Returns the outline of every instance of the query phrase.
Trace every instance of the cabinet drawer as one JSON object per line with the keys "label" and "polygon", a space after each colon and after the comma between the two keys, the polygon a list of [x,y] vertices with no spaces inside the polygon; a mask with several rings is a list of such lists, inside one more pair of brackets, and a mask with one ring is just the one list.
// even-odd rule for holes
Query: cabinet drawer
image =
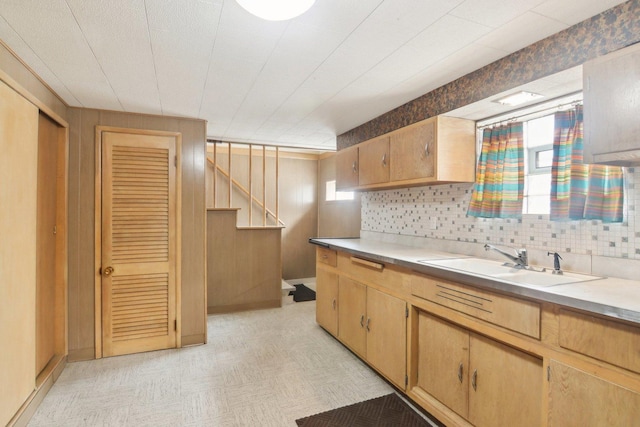
{"label": "cabinet drawer", "polygon": [[393,265],[389,265],[376,261],[341,252],[338,252],[338,268],[340,272],[349,275],[362,283],[379,285],[379,286],[399,292],[407,296],[410,295],[410,290],[409,279],[411,275],[406,271]]}
{"label": "cabinet drawer", "polygon": [[336,267],[337,265],[337,255],[336,251],[324,248],[318,247],[316,252],[317,258],[317,262],[323,263],[331,266]]}
{"label": "cabinet drawer", "polygon": [[559,342],[560,346],[640,374],[640,327],[634,326],[620,322],[580,313],[560,308],[559,315]]}
{"label": "cabinet drawer", "polygon": [[416,274],[412,276],[411,285],[411,291],[413,295],[423,298],[438,304],[519,333],[535,338],[540,340],[540,305],[537,303],[498,294],[470,286],[463,285],[451,282],[436,280],[429,277]]}

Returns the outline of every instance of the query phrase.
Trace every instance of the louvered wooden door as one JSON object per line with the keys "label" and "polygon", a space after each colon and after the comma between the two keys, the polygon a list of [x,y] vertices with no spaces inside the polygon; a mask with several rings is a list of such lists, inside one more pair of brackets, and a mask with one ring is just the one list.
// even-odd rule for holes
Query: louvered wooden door
{"label": "louvered wooden door", "polygon": [[102,131],[102,336],[103,356],[109,356],[176,347],[176,167],[176,136],[132,134]]}

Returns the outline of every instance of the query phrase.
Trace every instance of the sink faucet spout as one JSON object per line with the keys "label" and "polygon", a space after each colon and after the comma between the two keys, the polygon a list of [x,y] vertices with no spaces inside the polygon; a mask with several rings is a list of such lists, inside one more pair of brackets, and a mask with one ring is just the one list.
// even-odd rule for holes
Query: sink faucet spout
{"label": "sink faucet spout", "polygon": [[526,249],[517,249],[511,248],[515,253],[515,255],[509,253],[493,245],[489,244],[485,244],[484,247],[485,251],[493,250],[501,254],[509,259],[514,262],[514,267],[519,268],[528,268],[528,260],[527,253]]}

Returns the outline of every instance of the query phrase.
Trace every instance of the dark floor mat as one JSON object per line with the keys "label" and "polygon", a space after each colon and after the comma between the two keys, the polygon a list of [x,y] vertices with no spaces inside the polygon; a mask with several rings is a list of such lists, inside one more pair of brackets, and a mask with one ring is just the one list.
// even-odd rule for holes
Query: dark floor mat
{"label": "dark floor mat", "polygon": [[293,296],[293,300],[296,302],[312,301],[316,300],[316,292],[302,284],[298,284],[294,285],[296,289],[295,291],[290,291],[289,296]]}
{"label": "dark floor mat", "polygon": [[388,395],[332,410],[311,416],[296,420],[297,425],[301,427],[394,427],[400,426],[415,427],[431,426],[430,424],[420,416],[394,393]]}

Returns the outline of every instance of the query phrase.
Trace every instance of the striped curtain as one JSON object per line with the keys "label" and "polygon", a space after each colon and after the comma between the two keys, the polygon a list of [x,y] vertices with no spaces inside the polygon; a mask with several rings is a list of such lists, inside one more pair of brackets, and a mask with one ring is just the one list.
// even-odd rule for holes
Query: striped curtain
{"label": "striped curtain", "polygon": [[583,163],[583,108],[580,104],[575,109],[556,113],[555,118],[552,173],[550,219],[556,221],[565,220],[598,219],[604,222],[623,222],[623,174],[621,166],[589,165]]}
{"label": "striped curtain", "polygon": [[484,129],[483,134],[482,148],[476,174],[476,180],[467,214],[471,216],[491,218],[519,218],[522,214],[524,179],[523,122],[513,122],[499,127]]}

